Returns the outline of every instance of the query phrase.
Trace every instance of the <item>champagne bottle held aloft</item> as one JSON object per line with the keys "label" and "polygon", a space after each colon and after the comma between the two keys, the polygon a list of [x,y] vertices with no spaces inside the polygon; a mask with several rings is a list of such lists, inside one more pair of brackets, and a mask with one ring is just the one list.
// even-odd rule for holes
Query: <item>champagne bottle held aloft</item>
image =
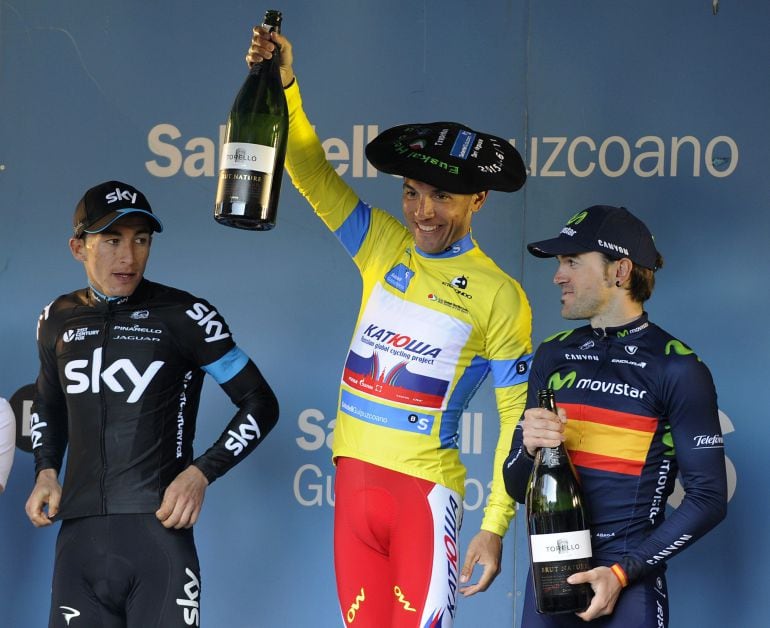
{"label": "champagne bottle held aloft", "polygon": [[[280,51],[277,47],[272,57],[252,66],[232,106],[227,123],[221,157],[214,213],[217,222],[231,227],[253,230],[269,230],[275,226],[288,133],[288,111],[280,74]],[[262,27],[268,30],[280,32],[282,17],[279,11],[267,10]]]}
{"label": "champagne bottle held aloft", "polygon": [[[590,532],[585,503],[577,474],[564,445],[556,447],[538,449],[526,493],[526,510],[530,549],[530,558],[537,609],[540,613],[552,614],[584,611],[589,604],[594,593],[589,584],[571,585],[565,581],[571,574],[591,569],[590,559],[592,555]],[[552,389],[538,390],[539,406],[556,413],[554,393]]]}

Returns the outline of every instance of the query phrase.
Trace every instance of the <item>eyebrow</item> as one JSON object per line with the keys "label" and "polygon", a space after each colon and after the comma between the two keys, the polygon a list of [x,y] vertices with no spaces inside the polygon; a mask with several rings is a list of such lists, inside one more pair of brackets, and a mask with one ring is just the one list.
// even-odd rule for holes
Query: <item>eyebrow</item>
{"label": "eyebrow", "polygon": [[[430,193],[440,193],[449,195],[453,195],[454,193],[448,191],[434,186]],[[415,187],[403,181],[402,187],[406,189],[407,188],[412,191],[418,191]]]}
{"label": "eyebrow", "polygon": [[[131,235],[132,237],[143,234],[151,234],[152,230],[146,227],[142,227],[134,231]],[[123,233],[107,228],[98,233],[102,235],[115,236],[121,236]]]}

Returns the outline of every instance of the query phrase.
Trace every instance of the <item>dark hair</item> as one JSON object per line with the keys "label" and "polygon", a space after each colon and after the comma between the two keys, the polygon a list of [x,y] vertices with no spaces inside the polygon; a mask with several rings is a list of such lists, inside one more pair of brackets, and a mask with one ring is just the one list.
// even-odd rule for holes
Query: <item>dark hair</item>
{"label": "dark hair", "polygon": [[[638,265],[632,262],[633,264],[629,280],[628,290],[632,300],[639,303],[643,303],[651,297],[655,283],[655,272],[662,267],[664,262],[662,256],[656,252],[655,266],[655,270],[649,269]],[[609,264],[619,260],[613,259],[602,253],[602,257],[605,265],[605,278],[609,279],[607,268]]]}
{"label": "dark hair", "polygon": [[634,264],[630,275],[629,292],[632,299],[639,303],[643,303],[651,297],[655,283],[655,272],[663,266],[663,257],[657,252],[655,263],[655,270],[650,269]]}

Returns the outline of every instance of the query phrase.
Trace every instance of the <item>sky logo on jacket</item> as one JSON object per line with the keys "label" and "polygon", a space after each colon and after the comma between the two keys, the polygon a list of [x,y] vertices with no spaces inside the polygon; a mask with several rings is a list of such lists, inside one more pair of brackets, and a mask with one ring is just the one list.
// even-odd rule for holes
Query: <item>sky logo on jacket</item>
{"label": "sky logo on jacket", "polygon": [[[64,374],[69,382],[66,387],[66,392],[70,394],[79,394],[89,391],[96,394],[100,392],[102,382],[110,391],[118,393],[125,392],[125,388],[117,376],[122,373],[134,386],[125,402],[134,403],[140,399],[149,384],[165,362],[158,360],[153,362],[141,373],[129,358],[121,358],[102,369],[102,347],[93,350],[92,360],[82,359],[68,361],[64,368]],[[125,381],[124,376],[120,379]]]}
{"label": "sky logo on jacket", "polygon": [[218,312],[202,303],[198,302],[193,305],[192,308],[185,311],[186,315],[193,320],[197,322],[198,326],[203,327],[206,336],[205,342],[210,343],[230,337],[230,333],[224,332],[225,326],[221,320],[216,319]]}

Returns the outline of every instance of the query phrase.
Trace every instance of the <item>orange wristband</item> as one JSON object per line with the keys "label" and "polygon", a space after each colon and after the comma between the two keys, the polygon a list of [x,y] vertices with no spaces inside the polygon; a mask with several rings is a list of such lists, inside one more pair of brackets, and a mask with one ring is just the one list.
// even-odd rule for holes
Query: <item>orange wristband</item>
{"label": "orange wristband", "polygon": [[614,563],[610,568],[614,574],[620,582],[623,588],[627,587],[629,582],[628,583],[628,578],[623,568],[617,563]]}

